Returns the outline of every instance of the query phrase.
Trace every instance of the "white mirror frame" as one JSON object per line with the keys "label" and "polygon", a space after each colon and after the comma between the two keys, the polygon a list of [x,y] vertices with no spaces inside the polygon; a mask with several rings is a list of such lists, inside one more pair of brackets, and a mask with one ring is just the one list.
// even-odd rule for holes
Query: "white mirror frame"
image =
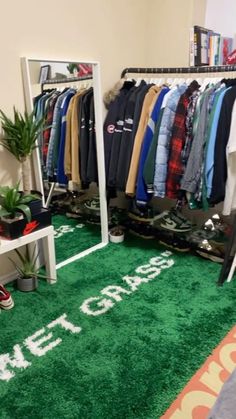
{"label": "white mirror frame", "polygon": [[[106,189],[104,151],[102,110],[103,112],[102,101],[101,87],[100,70],[100,66],[99,62],[83,60],[76,60],[76,62],[87,64],[91,64],[93,69],[94,102],[95,108],[96,140],[98,172],[98,182],[100,202],[101,235],[101,242],[98,244],[75,255],[56,265],[56,269],[59,269],[66,265],[79,259],[107,245],[108,241],[108,221],[107,210]],[[21,59],[21,63],[26,109],[29,113],[33,111],[33,100],[30,80],[29,61],[68,63],[73,61],[71,60],[62,60],[22,57]],[[38,148],[33,152],[32,161],[34,170],[36,187],[43,195],[43,201],[45,204],[44,192],[41,168],[39,153]]]}

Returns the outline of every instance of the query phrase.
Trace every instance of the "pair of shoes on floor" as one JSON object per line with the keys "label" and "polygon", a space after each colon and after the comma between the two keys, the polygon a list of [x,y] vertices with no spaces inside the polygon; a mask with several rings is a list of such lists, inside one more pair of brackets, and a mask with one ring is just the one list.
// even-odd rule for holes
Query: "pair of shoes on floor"
{"label": "pair of shoes on floor", "polygon": [[153,229],[153,228],[150,224],[146,224],[142,222],[138,222],[134,220],[130,220],[125,223],[125,225],[126,227],[131,234],[144,239],[155,239],[155,235]]}
{"label": "pair of shoes on floor", "polygon": [[78,214],[84,214],[100,216],[100,201],[99,196],[94,196],[89,198],[79,201],[81,202],[75,202],[75,204],[72,209],[73,211],[74,212]]}
{"label": "pair of shoes on floor", "polygon": [[52,197],[50,208],[53,211],[59,213],[64,213],[71,208],[74,204],[76,202],[80,199],[81,199],[85,196],[84,192],[71,191],[67,191],[66,193],[57,197],[57,196]]}
{"label": "pair of shoes on floor", "polygon": [[221,244],[213,242],[207,240],[203,240],[195,250],[197,254],[206,259],[208,259],[214,262],[219,263],[223,263],[225,254],[225,249],[224,244]]}
{"label": "pair of shoes on floor", "polygon": [[224,259],[227,241],[228,241],[231,230],[230,226],[222,220],[218,214],[215,214],[203,224],[202,228],[194,231],[188,236],[188,240],[191,246],[195,251],[199,255],[214,262],[222,263]]}
{"label": "pair of shoes on floor", "polygon": [[14,307],[14,302],[9,291],[7,291],[5,287],[2,285],[0,285],[0,309],[8,310]]}
{"label": "pair of shoes on floor", "polygon": [[179,252],[184,252],[182,253],[189,252],[190,250],[190,246],[186,239],[176,234],[171,233],[169,234],[160,234],[159,237],[159,243],[163,245],[168,248],[175,250]]}
{"label": "pair of shoes on floor", "polygon": [[132,200],[128,213],[128,217],[133,220],[134,220],[147,223],[151,223],[153,220],[154,215],[153,208],[152,208],[148,206],[139,206],[134,202],[136,201]]}
{"label": "pair of shoes on floor", "polygon": [[87,197],[89,196],[84,196],[84,200],[83,197],[82,197],[74,202],[67,211],[67,216],[68,216],[72,217],[74,214],[74,218],[78,218],[79,217],[88,215],[91,216],[100,217],[100,201],[99,196]]}
{"label": "pair of shoes on floor", "polygon": [[179,233],[183,233],[191,231],[193,227],[191,222],[184,217],[180,212],[174,209],[170,209],[172,210],[162,212],[161,214],[155,216],[153,222],[154,229],[155,228],[162,228],[170,231]]}
{"label": "pair of shoes on floor", "polygon": [[227,223],[223,221],[221,217],[217,214],[214,214],[211,218],[206,221],[202,227],[206,232],[211,233],[214,241],[222,243],[228,240],[230,236],[232,229],[232,227]]}

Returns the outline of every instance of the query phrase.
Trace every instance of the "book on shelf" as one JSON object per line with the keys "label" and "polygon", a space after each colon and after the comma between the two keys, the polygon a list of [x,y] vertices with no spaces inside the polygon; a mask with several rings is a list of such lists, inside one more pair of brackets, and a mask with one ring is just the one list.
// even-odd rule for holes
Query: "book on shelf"
{"label": "book on shelf", "polygon": [[214,33],[216,32],[211,31],[209,35],[209,53],[208,51],[209,59],[209,65],[211,66],[220,65],[220,53],[221,35],[218,33]]}
{"label": "book on shelf", "polygon": [[210,48],[208,47],[209,41],[209,30],[203,27],[195,25],[190,30],[190,57],[189,55],[190,61],[190,66],[204,66],[209,64],[208,49]]}
{"label": "book on shelf", "polygon": [[222,37],[221,48],[221,64],[223,65],[227,64],[227,59],[229,55],[230,55],[233,50],[233,38],[229,37]]}
{"label": "book on shelf", "polygon": [[223,36],[219,33],[213,31],[200,26],[194,25],[190,30],[190,43],[189,66],[204,66],[209,65],[211,66],[224,65],[227,63],[227,59],[228,55],[232,52],[234,42],[233,38]]}

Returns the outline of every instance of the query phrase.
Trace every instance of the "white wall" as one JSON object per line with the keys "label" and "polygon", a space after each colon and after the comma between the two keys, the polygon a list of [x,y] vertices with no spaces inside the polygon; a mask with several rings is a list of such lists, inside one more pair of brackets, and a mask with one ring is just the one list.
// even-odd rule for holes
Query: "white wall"
{"label": "white wall", "polygon": [[220,33],[225,36],[233,37],[236,32],[236,0],[207,0],[206,10],[205,27],[213,30]]}

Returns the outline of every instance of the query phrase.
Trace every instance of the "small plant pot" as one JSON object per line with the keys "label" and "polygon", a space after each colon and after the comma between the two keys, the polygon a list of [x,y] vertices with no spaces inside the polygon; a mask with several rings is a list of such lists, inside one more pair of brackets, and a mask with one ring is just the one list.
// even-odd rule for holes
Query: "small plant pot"
{"label": "small plant pot", "polygon": [[124,241],[124,232],[120,229],[114,229],[116,228],[109,230],[109,238],[110,242],[115,243],[120,243]]}
{"label": "small plant pot", "polygon": [[19,213],[18,212],[14,218],[6,217],[5,216],[1,217],[1,220],[6,223],[9,224],[11,224],[18,221],[23,219],[24,218],[23,214]]}
{"label": "small plant pot", "polygon": [[26,292],[34,291],[38,286],[38,278],[33,277],[29,278],[19,278],[18,276],[17,281],[17,289],[21,291]]}

